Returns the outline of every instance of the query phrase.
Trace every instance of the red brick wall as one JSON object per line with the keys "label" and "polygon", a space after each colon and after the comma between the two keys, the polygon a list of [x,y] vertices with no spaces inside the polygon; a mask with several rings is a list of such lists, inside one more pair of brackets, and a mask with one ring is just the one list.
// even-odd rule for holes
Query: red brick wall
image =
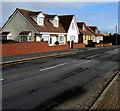
{"label": "red brick wall", "polygon": [[74,44],[73,48],[84,48],[85,46],[85,44],[83,43],[79,44]]}
{"label": "red brick wall", "polygon": [[[14,43],[4,44],[0,44],[0,49],[3,49],[1,50],[0,51],[0,53],[2,53],[0,56],[0,57],[3,56],[10,56],[24,54],[36,53],[41,52],[53,51],[62,50],[70,49],[69,45],[62,45],[52,46],[48,46],[48,42],[44,41],[42,42],[33,42],[19,43]],[[74,44],[74,48],[81,48],[85,47],[85,44]]]}
{"label": "red brick wall", "polygon": [[52,46],[48,46],[48,42],[42,41],[44,42],[33,42],[19,43],[14,43],[4,44],[0,45],[1,48],[2,46],[2,50],[1,53],[2,51],[2,56],[10,56],[14,55],[27,54],[31,53],[44,52],[51,51],[62,50],[69,49],[69,45],[64,45]]}
{"label": "red brick wall", "polygon": [[103,46],[111,46],[113,44],[111,43],[104,43]]}

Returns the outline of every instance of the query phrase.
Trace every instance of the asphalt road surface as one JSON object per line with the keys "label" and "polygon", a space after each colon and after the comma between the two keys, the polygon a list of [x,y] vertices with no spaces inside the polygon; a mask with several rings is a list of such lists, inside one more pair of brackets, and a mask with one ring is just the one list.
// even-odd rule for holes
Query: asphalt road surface
{"label": "asphalt road surface", "polygon": [[[117,71],[119,67],[119,60],[120,62],[119,53],[119,47],[117,46],[110,46],[110,47],[88,48],[78,49],[74,50],[73,54],[64,56],[57,57],[41,60],[34,61],[26,63],[17,64],[5,66],[2,67],[2,75],[4,80],[2,81],[3,105],[3,109],[32,109],[36,110],[41,109],[61,108],[73,108],[85,108],[85,105],[82,104],[86,102],[85,101],[89,99],[92,101],[93,98],[90,99],[90,94],[92,94],[99,90],[105,82],[106,82],[107,78]],[[79,98],[80,103],[78,104],[76,100],[79,99],[76,97],[80,97]],[[74,100],[75,105],[72,101],[70,100]]]}

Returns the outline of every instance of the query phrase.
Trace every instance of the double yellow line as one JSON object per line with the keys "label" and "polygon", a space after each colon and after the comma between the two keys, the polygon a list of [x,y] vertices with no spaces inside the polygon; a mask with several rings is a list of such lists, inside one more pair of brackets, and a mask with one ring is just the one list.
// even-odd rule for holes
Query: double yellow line
{"label": "double yellow line", "polygon": [[47,59],[56,57],[60,57],[70,55],[77,54],[74,52],[70,53],[64,54],[49,56],[50,57],[45,57],[33,59],[29,60],[25,60],[14,62],[7,63],[3,63],[2,66],[7,66],[16,64],[20,64],[34,61]]}

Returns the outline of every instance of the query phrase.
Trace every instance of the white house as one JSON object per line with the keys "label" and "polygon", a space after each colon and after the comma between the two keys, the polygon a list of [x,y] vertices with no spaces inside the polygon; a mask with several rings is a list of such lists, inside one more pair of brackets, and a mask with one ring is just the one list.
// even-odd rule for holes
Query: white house
{"label": "white house", "polygon": [[48,41],[49,45],[55,45],[55,42],[58,41],[60,45],[61,44],[65,44],[68,41],[74,40],[74,42],[78,43],[78,35],[79,33],[75,16],[73,15],[65,15],[61,16],[55,15],[45,14],[40,11],[38,12],[31,11],[17,8],[14,12],[9,18],[8,20],[2,28],[1,32],[0,33],[4,33],[9,32],[10,34],[8,38],[7,36],[7,40],[9,37],[9,39],[21,42],[39,41]]}
{"label": "white house", "polygon": [[78,41],[79,29],[78,28],[76,19],[74,15],[66,15],[62,16],[59,16],[61,24],[62,24],[67,34],[66,42],[67,41],[72,41],[72,40],[76,43],[78,43]]}

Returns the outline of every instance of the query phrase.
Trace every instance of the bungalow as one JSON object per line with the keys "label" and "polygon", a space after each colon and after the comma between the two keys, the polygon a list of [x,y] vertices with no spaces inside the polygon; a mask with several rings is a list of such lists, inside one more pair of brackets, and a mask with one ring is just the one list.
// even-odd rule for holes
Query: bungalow
{"label": "bungalow", "polygon": [[79,43],[85,43],[87,46],[89,43],[89,41],[93,41],[96,36],[91,30],[92,29],[88,29],[90,28],[86,26],[85,22],[77,22],[77,23],[79,30],[79,34],[80,32],[79,37]]}
{"label": "bungalow", "polygon": [[98,27],[96,26],[88,26],[90,31],[96,35],[96,36],[93,40],[93,42],[100,43],[102,40],[103,42],[103,36],[98,29]]}
{"label": "bungalow", "polygon": [[48,41],[49,45],[54,45],[57,40],[59,43],[60,44],[64,44],[68,41],[72,41],[73,39],[77,44],[78,42],[78,35],[79,33],[75,16],[73,15],[60,15],[62,16],[46,14],[40,11],[38,12],[26,10],[18,8],[14,11],[14,12],[9,18],[8,20],[2,28],[1,33],[3,38],[13,40],[20,42],[40,41]]}
{"label": "bungalow", "polygon": [[103,36],[99,31],[97,27],[98,26],[88,26],[84,23],[86,22],[77,22],[77,23],[79,30],[79,34],[80,32],[79,37],[79,38],[78,42],[81,43],[85,43],[87,45],[91,44],[91,42],[101,43],[99,42],[103,41]]}

